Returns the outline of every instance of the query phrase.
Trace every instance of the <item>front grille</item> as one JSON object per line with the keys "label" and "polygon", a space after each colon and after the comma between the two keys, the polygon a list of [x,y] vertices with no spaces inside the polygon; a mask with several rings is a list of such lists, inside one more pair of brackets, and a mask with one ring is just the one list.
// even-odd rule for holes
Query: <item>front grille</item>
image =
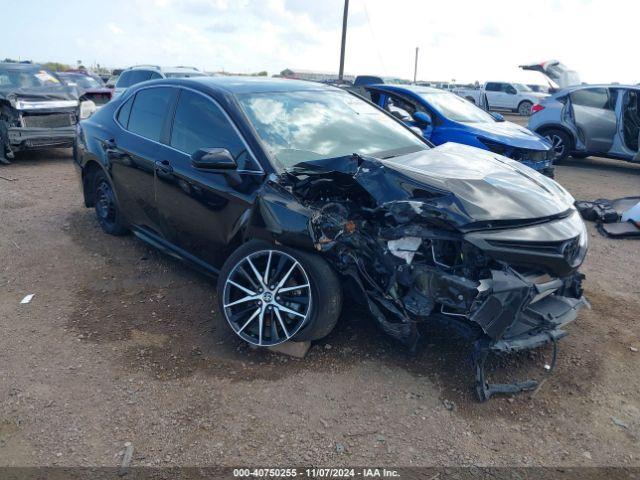
{"label": "front grille", "polygon": [[551,254],[561,254],[564,241],[554,242],[537,242],[517,241],[487,240],[491,245],[502,248],[532,251],[536,251]]}
{"label": "front grille", "polygon": [[51,114],[37,114],[23,115],[22,122],[23,127],[28,128],[59,128],[73,126],[75,123],[75,115],[72,113],[53,113]]}
{"label": "front grille", "polygon": [[527,251],[532,253],[535,252],[550,255],[562,255],[569,264],[573,265],[581,254],[580,241],[579,236],[568,240],[553,242],[538,242],[516,241],[488,240],[488,243],[494,246],[507,249]]}
{"label": "front grille", "polygon": [[543,150],[534,150],[514,147],[496,142],[486,139],[480,139],[492,152],[500,154],[517,161],[523,161],[538,162],[553,159],[553,149]]}

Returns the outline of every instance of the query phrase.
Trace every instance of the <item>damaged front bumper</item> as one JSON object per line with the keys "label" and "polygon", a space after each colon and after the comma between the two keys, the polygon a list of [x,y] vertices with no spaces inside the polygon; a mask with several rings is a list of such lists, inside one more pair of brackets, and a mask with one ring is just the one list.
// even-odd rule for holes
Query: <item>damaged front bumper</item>
{"label": "damaged front bumper", "polygon": [[[574,296],[564,296],[557,292],[566,293],[568,283],[558,280],[541,285],[532,284],[532,291],[536,295],[532,301],[524,305],[512,318],[512,322],[504,335],[498,338],[482,337],[474,342],[473,363],[476,393],[480,401],[485,401],[495,394],[513,394],[536,389],[539,384],[535,379],[505,384],[490,383],[486,378],[485,363],[490,354],[508,354],[540,347],[549,343],[553,343],[553,359],[547,367],[550,372],[555,366],[557,355],[557,341],[567,335],[563,327],[575,320],[579,311],[585,307],[590,308],[588,301],[582,296],[580,285],[583,276],[577,273],[574,278],[567,280],[573,284],[569,288]],[[493,304],[496,296],[490,296],[483,305]],[[502,314],[497,313],[496,319]],[[482,306],[479,312],[483,311]]]}
{"label": "damaged front bumper", "polygon": [[[564,326],[574,320],[579,310],[589,305],[582,295],[582,275],[578,270],[586,255],[588,238],[583,222],[560,186],[540,177],[527,181],[527,172],[518,170],[518,175],[506,183],[502,175],[492,178],[484,176],[482,182],[466,180],[458,185],[451,178],[440,188],[421,181],[420,172],[407,160],[400,167],[355,156],[349,158],[338,158],[322,165],[310,163],[299,166],[289,174],[292,184],[292,193],[302,199],[310,214],[308,229],[314,248],[351,284],[355,284],[372,316],[383,331],[413,350],[417,348],[424,330],[419,326],[437,322],[450,326],[474,343],[475,387],[481,401],[497,393],[513,393],[536,388],[535,381],[507,384],[490,384],[485,377],[485,360],[490,353],[503,354],[535,348],[550,342],[554,343],[565,335]],[[517,197],[501,197],[495,186],[508,185],[515,188],[520,180],[524,181]],[[531,196],[531,206],[519,195],[532,185],[540,188],[540,196]],[[543,192],[554,192],[552,205],[542,208]],[[463,202],[473,194],[473,202]]]}
{"label": "damaged front bumper", "polygon": [[71,146],[75,137],[75,126],[72,125],[67,127],[53,128],[17,127],[10,127],[7,129],[9,142],[12,148],[18,147],[21,148],[34,148],[60,146]]}

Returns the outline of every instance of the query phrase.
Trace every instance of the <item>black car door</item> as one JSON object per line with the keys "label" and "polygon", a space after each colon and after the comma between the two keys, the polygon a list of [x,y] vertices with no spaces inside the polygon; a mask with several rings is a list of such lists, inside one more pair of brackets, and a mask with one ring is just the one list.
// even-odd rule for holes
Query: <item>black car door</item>
{"label": "black car door", "polygon": [[156,231],[159,227],[154,187],[155,164],[161,147],[160,140],[163,130],[168,128],[168,113],[178,89],[166,87],[151,87],[138,91],[133,97],[126,101],[117,113],[117,121],[121,127],[115,136],[107,141],[105,147],[106,154],[109,159],[114,188],[122,210],[130,223],[134,226]]}
{"label": "black car door", "polygon": [[[168,242],[213,266],[218,266],[227,257],[229,244],[238,233],[244,215],[248,214],[256,196],[256,192],[264,180],[264,174],[260,166],[226,113],[212,98],[192,90],[180,89],[170,132],[162,149],[156,169],[156,197],[162,224],[162,234]],[[223,148],[228,150],[237,162],[237,169],[229,170],[200,169],[193,166],[191,155],[198,150],[207,148]]]}

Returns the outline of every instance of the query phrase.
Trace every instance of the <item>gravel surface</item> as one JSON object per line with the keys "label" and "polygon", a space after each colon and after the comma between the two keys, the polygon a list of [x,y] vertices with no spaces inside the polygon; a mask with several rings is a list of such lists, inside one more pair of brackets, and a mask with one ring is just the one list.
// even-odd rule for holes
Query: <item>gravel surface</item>
{"label": "gravel surface", "polygon": [[[481,405],[474,400],[467,346],[446,332],[432,331],[422,351],[412,357],[377,330],[364,313],[347,309],[331,337],[313,345],[307,357],[301,360],[246,347],[231,334],[215,307],[214,283],[130,236],[117,238],[102,234],[91,210],[85,210],[68,150],[24,154],[11,165],[0,170],[0,189],[0,465],[120,465],[126,441],[134,447],[131,465],[225,465],[232,466],[351,465],[609,465],[640,466],[640,327],[637,314],[640,309],[639,241],[603,239],[590,224],[590,252],[583,270],[587,274],[586,293],[594,309],[582,312],[561,345],[557,368],[534,396],[498,397]],[[640,165],[594,158],[568,161],[557,169],[557,179],[579,199],[613,198],[640,194]],[[492,375],[541,378],[550,348],[495,364]],[[26,294],[36,294],[28,305],[19,303]]]}

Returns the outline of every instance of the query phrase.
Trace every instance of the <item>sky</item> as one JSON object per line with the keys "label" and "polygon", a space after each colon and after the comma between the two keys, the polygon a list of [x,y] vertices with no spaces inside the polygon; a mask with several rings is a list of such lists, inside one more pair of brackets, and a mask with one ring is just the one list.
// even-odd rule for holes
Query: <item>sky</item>
{"label": "sky", "polygon": [[[194,66],[208,71],[255,72],[265,70],[271,75],[286,68],[338,72],[343,0],[0,0],[0,10],[10,21],[3,21],[0,31],[0,59],[5,57],[75,64],[78,59],[88,66],[94,63],[116,68],[139,64]],[[640,16],[640,2],[615,0],[350,0],[345,70],[349,74],[371,74],[413,79],[415,47],[419,48],[418,80],[467,82],[493,80],[546,83],[541,73],[520,71],[517,65],[557,59],[580,74],[582,82],[640,83],[640,68],[637,62],[637,20]]]}

